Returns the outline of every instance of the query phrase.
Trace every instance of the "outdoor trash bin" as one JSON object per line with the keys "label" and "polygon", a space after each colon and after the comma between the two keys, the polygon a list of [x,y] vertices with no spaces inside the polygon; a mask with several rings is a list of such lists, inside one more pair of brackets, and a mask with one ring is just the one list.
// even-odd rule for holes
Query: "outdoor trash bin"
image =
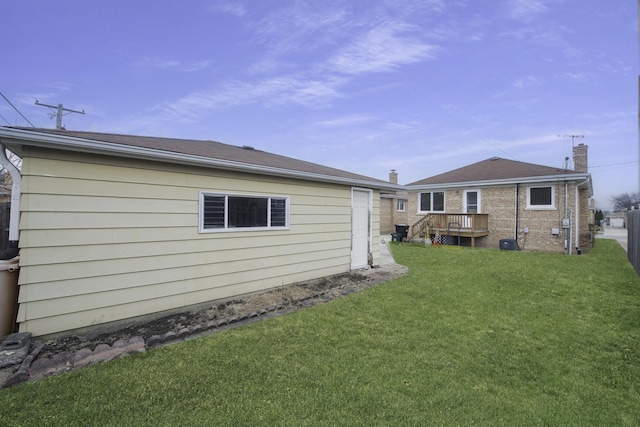
{"label": "outdoor trash bin", "polygon": [[408,236],[409,225],[403,224],[396,224],[395,227],[396,233],[400,234],[401,236],[400,242],[403,238],[407,238]]}
{"label": "outdoor trash bin", "polygon": [[392,242],[398,242],[402,241],[402,237],[400,233],[393,233],[391,234],[392,238]]}
{"label": "outdoor trash bin", "polygon": [[18,282],[19,256],[8,260],[0,260],[0,338],[13,333],[15,325],[18,303]]}

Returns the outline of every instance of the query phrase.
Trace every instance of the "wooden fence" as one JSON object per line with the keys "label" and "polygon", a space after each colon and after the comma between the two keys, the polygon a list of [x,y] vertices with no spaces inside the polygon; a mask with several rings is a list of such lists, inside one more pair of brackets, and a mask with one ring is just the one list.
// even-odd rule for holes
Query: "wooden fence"
{"label": "wooden fence", "polygon": [[631,263],[638,274],[640,275],[640,210],[632,210],[628,212],[627,224],[628,232],[628,258]]}

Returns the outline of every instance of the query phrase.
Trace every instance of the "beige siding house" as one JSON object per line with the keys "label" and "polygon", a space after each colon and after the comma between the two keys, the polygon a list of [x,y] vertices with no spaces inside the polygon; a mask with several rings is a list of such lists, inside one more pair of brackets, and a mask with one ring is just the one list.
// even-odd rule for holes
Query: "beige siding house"
{"label": "beige siding house", "polygon": [[439,175],[408,184],[404,187],[409,191],[408,207],[410,230],[409,239],[430,237],[435,242],[493,248],[501,247],[501,241],[510,239],[521,249],[557,252],[572,254],[590,248],[594,237],[592,229],[594,218],[590,203],[593,195],[591,177],[587,168],[587,146],[580,144],[574,148],[574,169],[561,169],[498,158],[492,158]]}
{"label": "beige siding house", "polygon": [[22,158],[19,236],[20,256],[18,330],[44,335],[182,309],[203,303],[376,265],[379,259],[380,190],[389,191],[397,187],[387,182],[245,147],[237,147],[210,141],[197,141],[58,130],[0,128],[0,143]]}

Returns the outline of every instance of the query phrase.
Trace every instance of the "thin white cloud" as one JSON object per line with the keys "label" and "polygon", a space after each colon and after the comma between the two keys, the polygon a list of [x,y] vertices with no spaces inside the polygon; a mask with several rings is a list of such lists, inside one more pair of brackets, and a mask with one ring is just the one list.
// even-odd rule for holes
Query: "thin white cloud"
{"label": "thin white cloud", "polygon": [[65,82],[61,82],[57,81],[59,82],[49,82],[44,85],[46,87],[59,91],[67,91],[73,88],[74,86],[73,84]]}
{"label": "thin white cloud", "polygon": [[347,116],[339,117],[334,119],[315,122],[316,125],[326,127],[338,127],[356,125],[362,124],[374,120],[374,118],[370,116],[362,115],[349,115]]}
{"label": "thin white cloud", "polygon": [[381,25],[372,29],[364,35],[359,37],[350,45],[342,49],[327,62],[337,72],[348,74],[356,74],[370,72],[383,72],[390,71],[400,66],[424,61],[435,57],[436,47],[425,43],[414,37],[402,35],[414,29],[410,25],[399,22],[393,22],[385,25]]}
{"label": "thin white cloud", "polygon": [[188,63],[184,63],[180,61],[172,59],[163,59],[151,57],[143,57],[134,64],[136,67],[166,70],[173,70],[185,72],[189,72],[198,71],[209,67],[212,61],[206,60]]}
{"label": "thin white cloud", "polygon": [[216,90],[196,92],[174,101],[165,103],[154,108],[176,117],[196,117],[201,110],[220,109],[232,108],[243,105],[260,104],[271,107],[283,104],[293,103],[310,107],[320,107],[326,100],[340,96],[337,89],[344,82],[340,79],[315,80],[290,77],[278,77],[270,79],[252,82],[235,81],[226,83]]}
{"label": "thin white cloud", "polygon": [[509,0],[507,3],[507,8],[509,16],[515,19],[527,21],[537,17],[537,16],[546,12],[548,8],[544,0]]}
{"label": "thin white cloud", "polygon": [[627,62],[620,59],[614,59],[613,61],[609,61],[601,62],[598,66],[598,70],[609,73],[625,75],[629,73],[632,69],[632,68]]}
{"label": "thin white cloud", "polygon": [[573,73],[567,72],[562,74],[562,77],[573,81],[582,83],[586,82],[591,81],[594,79],[594,75],[590,73]]}
{"label": "thin white cloud", "polygon": [[521,27],[515,30],[504,31],[501,36],[507,39],[513,39],[520,42],[533,44],[542,46],[548,49],[554,49],[545,54],[549,57],[553,57],[554,51],[560,51],[565,58],[572,60],[580,60],[584,55],[583,51],[575,47],[567,41],[566,35],[572,33],[568,27],[544,23],[535,25]]}
{"label": "thin white cloud", "polygon": [[237,1],[221,1],[211,4],[210,9],[214,12],[220,12],[231,15],[237,17],[242,17],[246,14],[246,10],[243,4]]}
{"label": "thin white cloud", "polygon": [[296,2],[290,7],[286,7],[273,11],[257,22],[251,23],[251,27],[255,33],[254,42],[266,47],[266,55],[271,56],[285,56],[293,52],[304,52],[315,51],[321,47],[334,44],[341,36],[344,31],[352,22],[348,20],[347,11],[341,7],[330,7],[330,4],[322,3],[316,6],[309,2]]}
{"label": "thin white cloud", "polygon": [[518,89],[523,89],[529,87],[540,86],[541,84],[540,80],[534,76],[528,75],[518,79],[512,83],[512,86]]}

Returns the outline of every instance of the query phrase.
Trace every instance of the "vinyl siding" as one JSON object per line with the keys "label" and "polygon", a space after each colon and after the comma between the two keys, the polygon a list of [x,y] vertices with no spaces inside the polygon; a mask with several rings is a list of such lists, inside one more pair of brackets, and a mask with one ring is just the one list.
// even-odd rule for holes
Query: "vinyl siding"
{"label": "vinyl siding", "polygon": [[[24,152],[20,229],[21,262],[18,322],[21,330],[43,335],[164,311],[349,271],[351,242],[351,187],[345,186],[133,160],[30,148]],[[290,230],[233,231],[214,233],[198,233],[198,196],[200,191],[290,197]],[[375,192],[373,211],[373,244],[374,263],[379,257],[379,194]]]}

